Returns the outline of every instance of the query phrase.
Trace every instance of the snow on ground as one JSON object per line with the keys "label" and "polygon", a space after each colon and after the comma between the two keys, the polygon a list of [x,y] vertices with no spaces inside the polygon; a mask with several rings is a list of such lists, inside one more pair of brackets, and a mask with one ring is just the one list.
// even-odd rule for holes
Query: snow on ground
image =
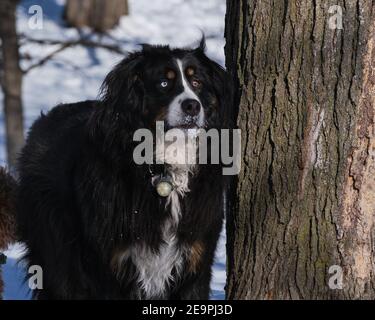
{"label": "snow on ground", "polygon": [[[168,44],[174,47],[197,45],[203,31],[207,38],[207,55],[218,62],[224,65],[224,30],[225,0],[129,0],[130,15],[122,18],[120,24],[106,36],[101,39],[107,43],[119,43],[124,50],[129,51],[136,50],[141,43],[160,44]],[[58,103],[68,103],[97,97],[99,88],[104,77],[122,57],[116,54],[103,49],[94,49],[77,46],[68,49],[56,55],[54,60],[39,68],[32,70],[24,77],[23,90],[23,97],[25,116],[25,127],[29,127],[41,111],[46,111]],[[66,28],[62,19],[64,0],[23,0],[18,9],[18,32],[37,39],[73,40],[79,37],[78,31],[72,28]],[[4,268],[5,294],[5,299],[27,299],[29,295],[23,282],[24,272],[21,262],[17,262],[22,253],[22,247],[18,245],[7,250],[8,262]],[[223,232],[220,239],[213,273],[212,290],[212,299],[224,299],[225,269],[225,236]],[[22,54],[30,54],[35,60],[22,62],[22,67],[26,68],[45,55],[55,50],[57,46],[41,46],[37,44],[28,44],[21,47]],[[40,5],[43,10],[43,30],[32,30],[29,26],[29,20],[31,16],[28,9],[33,5]],[[0,165],[5,165],[4,115],[0,113]],[[83,30],[82,34],[96,40],[96,36],[90,36],[88,30]],[[2,95],[0,91],[0,101],[2,105]]]}

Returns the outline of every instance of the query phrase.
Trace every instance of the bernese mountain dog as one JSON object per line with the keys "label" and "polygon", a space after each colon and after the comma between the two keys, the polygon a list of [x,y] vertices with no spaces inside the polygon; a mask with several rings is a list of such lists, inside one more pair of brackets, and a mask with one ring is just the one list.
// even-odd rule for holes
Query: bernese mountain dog
{"label": "bernese mountain dog", "polygon": [[[29,266],[38,265],[43,269],[43,288],[34,289],[35,299],[209,299],[211,272],[215,250],[223,221],[223,191],[226,187],[226,178],[222,173],[222,164],[173,165],[167,164],[135,164],[133,152],[138,143],[132,138],[137,129],[146,128],[155,133],[155,121],[164,121],[166,131],[175,128],[184,130],[192,128],[216,129],[231,128],[233,124],[231,101],[231,81],[225,70],[206,56],[204,38],[198,47],[191,49],[173,49],[168,46],[143,45],[141,50],[131,53],[105,77],[99,100],[59,105],[38,119],[32,126],[19,159],[16,216],[21,239],[27,246],[26,260]],[[155,182],[162,176],[169,176],[173,188],[169,194],[161,196],[156,190]]]}

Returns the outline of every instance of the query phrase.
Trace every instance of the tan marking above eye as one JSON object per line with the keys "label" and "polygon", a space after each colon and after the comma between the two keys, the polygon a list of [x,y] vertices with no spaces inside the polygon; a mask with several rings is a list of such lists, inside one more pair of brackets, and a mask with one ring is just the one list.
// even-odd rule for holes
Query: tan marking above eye
{"label": "tan marking above eye", "polygon": [[192,67],[188,67],[186,70],[186,74],[189,76],[193,76],[195,72],[194,68]]}
{"label": "tan marking above eye", "polygon": [[168,70],[166,74],[166,78],[170,80],[174,79],[176,77],[176,73],[172,70]]}

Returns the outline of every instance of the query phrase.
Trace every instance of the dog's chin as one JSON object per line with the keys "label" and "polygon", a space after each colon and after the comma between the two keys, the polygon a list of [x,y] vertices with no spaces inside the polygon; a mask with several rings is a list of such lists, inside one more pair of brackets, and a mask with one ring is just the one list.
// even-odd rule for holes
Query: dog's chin
{"label": "dog's chin", "polygon": [[190,122],[192,123],[184,123],[173,125],[171,125],[167,124],[167,130],[176,129],[183,130],[181,131],[196,130],[203,129],[204,127],[199,125],[195,122]]}
{"label": "dog's chin", "polygon": [[178,125],[172,128],[180,129],[181,130],[200,129],[200,128],[197,124],[193,123],[194,124],[184,124]]}

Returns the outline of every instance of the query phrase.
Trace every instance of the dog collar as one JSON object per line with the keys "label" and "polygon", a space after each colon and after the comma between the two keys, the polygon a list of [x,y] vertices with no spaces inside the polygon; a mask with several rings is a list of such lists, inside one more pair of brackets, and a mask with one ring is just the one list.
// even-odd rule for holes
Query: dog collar
{"label": "dog collar", "polygon": [[7,258],[5,254],[1,253],[0,254],[0,265],[6,264]]}

